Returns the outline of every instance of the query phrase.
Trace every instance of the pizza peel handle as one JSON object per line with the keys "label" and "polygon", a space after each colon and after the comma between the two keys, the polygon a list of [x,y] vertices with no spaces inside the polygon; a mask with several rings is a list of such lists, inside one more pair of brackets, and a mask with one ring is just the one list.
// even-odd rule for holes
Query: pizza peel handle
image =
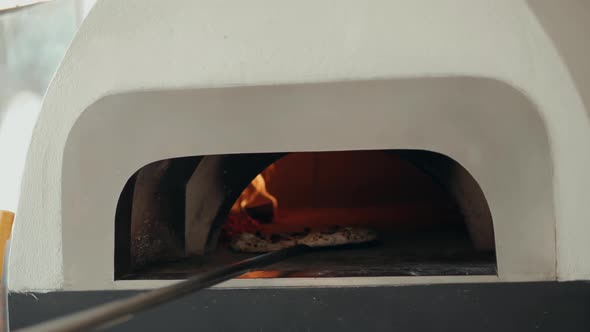
{"label": "pizza peel handle", "polygon": [[248,272],[254,269],[271,264],[309,251],[313,249],[305,245],[297,245],[292,247],[261,255],[193,276],[188,279],[169,286],[146,292],[124,299],[116,301],[85,310],[63,317],[20,330],[21,332],[42,331],[88,331],[94,329],[113,326],[132,318],[134,314],[174,300]]}

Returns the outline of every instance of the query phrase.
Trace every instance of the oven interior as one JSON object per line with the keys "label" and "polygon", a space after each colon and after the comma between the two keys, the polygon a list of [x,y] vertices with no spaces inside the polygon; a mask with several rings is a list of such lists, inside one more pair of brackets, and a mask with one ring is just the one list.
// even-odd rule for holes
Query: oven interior
{"label": "oven interior", "polygon": [[378,232],[377,240],[369,243],[325,248],[280,262],[243,275],[238,278],[292,278],[496,275],[496,263],[492,217],[483,193],[476,181],[461,165],[445,155],[421,150],[365,150],[357,151],[299,152],[234,154],[184,157],[158,161],[144,166],[129,178],[120,195],[115,216],[115,280],[183,279],[202,271],[251,257],[256,254],[236,252],[228,246],[231,239],[243,232],[279,234],[329,228],[336,226],[367,227]]}

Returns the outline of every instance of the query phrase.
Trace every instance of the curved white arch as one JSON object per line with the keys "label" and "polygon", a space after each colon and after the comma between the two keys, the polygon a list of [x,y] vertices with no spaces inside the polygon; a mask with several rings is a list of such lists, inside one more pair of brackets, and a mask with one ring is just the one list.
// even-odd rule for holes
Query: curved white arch
{"label": "curved white arch", "polygon": [[494,223],[499,280],[547,280],[555,277],[554,216],[552,199],[551,162],[547,137],[541,120],[533,105],[519,92],[498,81],[470,78],[437,78],[228,88],[127,93],[103,98],[88,108],[70,131],[64,154],[62,177],[62,238],[64,265],[77,268],[63,271],[66,284],[82,288],[112,287],[114,260],[114,225],[116,205],[121,191],[130,174],[148,162],[174,157],[242,152],[319,151],[408,148],[434,151],[450,156],[468,169],[481,186],[490,207]]}

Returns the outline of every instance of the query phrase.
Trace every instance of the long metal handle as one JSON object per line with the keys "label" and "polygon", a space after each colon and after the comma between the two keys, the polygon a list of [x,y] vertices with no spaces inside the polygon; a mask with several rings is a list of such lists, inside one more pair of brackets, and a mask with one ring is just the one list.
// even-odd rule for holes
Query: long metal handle
{"label": "long metal handle", "polygon": [[250,258],[230,265],[197,275],[188,279],[169,286],[139,294],[126,299],[119,300],[53,320],[20,330],[21,332],[42,331],[58,331],[62,332],[79,331],[86,331],[106,326],[112,326],[125,321],[133,315],[145,310],[180,298],[189,294],[222,282],[250,271],[258,267],[262,267],[311,250],[307,245],[298,245],[292,247]]}

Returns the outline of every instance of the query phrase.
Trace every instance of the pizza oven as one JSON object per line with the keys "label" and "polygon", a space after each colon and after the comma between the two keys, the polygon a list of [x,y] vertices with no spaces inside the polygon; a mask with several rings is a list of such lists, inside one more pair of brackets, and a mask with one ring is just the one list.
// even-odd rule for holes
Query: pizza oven
{"label": "pizza oven", "polygon": [[200,272],[253,256],[230,247],[231,239],[245,232],[267,236],[280,243],[280,234],[286,234],[319,231],[328,235],[333,227],[363,227],[376,231],[378,240],[364,245],[339,246],[294,258],[242,275],[236,283],[247,285],[248,279],[291,278],[289,283],[296,284],[299,279],[332,278],[479,276],[496,277],[495,247],[492,217],[483,192],[475,180],[459,163],[444,155],[427,151],[398,149],[394,150],[373,150],[209,155],[167,159],[148,164],[137,171],[126,183],[119,198],[115,219],[115,280],[170,279],[183,279]]}
{"label": "pizza oven", "polygon": [[587,189],[590,185],[590,135],[587,55],[590,45],[579,35],[590,21],[587,8],[583,4],[542,1],[350,1],[210,1],[99,0],[86,18],[47,90],[28,151],[10,247],[7,271],[12,326],[24,326],[108,300],[166,286],[258,255],[230,245],[232,240],[245,233],[279,244],[287,234],[331,233],[345,227],[369,229],[377,235],[374,241],[314,249],[250,271],[120,327],[124,330],[170,329],[170,321],[194,331],[195,319],[208,330],[361,330],[370,321],[377,330],[424,330],[453,325],[452,330],[471,330],[483,321],[490,330],[587,329],[587,281],[590,277]]}
{"label": "pizza oven", "polygon": [[[587,66],[579,64],[588,48],[583,38],[573,38],[590,20],[571,18],[585,11],[570,3],[553,10],[534,1],[462,1],[459,16],[456,1],[313,1],[233,1],[222,6],[216,1],[179,1],[173,5],[156,0],[98,1],[80,29],[46,93],[29,148],[10,248],[8,285],[12,293],[67,294],[98,291],[108,294],[152,289],[176,283],[193,275],[256,255],[231,249],[230,240],[245,231],[279,241],[283,233],[329,232],[338,227],[363,227],[377,233],[375,242],[318,249],[238,276],[202,293],[216,300],[243,304],[238,312],[246,317],[259,308],[273,309],[278,301],[301,296],[300,308],[317,308],[318,312],[285,309],[284,321],[301,314],[294,327],[309,315],[355,327],[357,308],[347,307],[347,314],[324,312],[320,304],[330,302],[335,307],[352,305],[359,293],[378,308],[403,307],[406,292],[418,292],[415,298],[452,299],[456,305],[436,302],[430,312],[446,307],[469,309],[500,294],[486,289],[505,289],[498,311],[520,302],[555,299],[540,292],[521,293],[520,282],[558,283],[590,279],[587,189],[590,185],[590,124],[588,120]],[[388,322],[389,312],[373,312]],[[578,291],[561,298],[573,302]],[[273,315],[257,315],[266,319],[274,327]],[[464,300],[475,293],[483,296],[473,301]],[[212,327],[230,323],[221,317]],[[480,321],[497,321],[466,314]]]}

